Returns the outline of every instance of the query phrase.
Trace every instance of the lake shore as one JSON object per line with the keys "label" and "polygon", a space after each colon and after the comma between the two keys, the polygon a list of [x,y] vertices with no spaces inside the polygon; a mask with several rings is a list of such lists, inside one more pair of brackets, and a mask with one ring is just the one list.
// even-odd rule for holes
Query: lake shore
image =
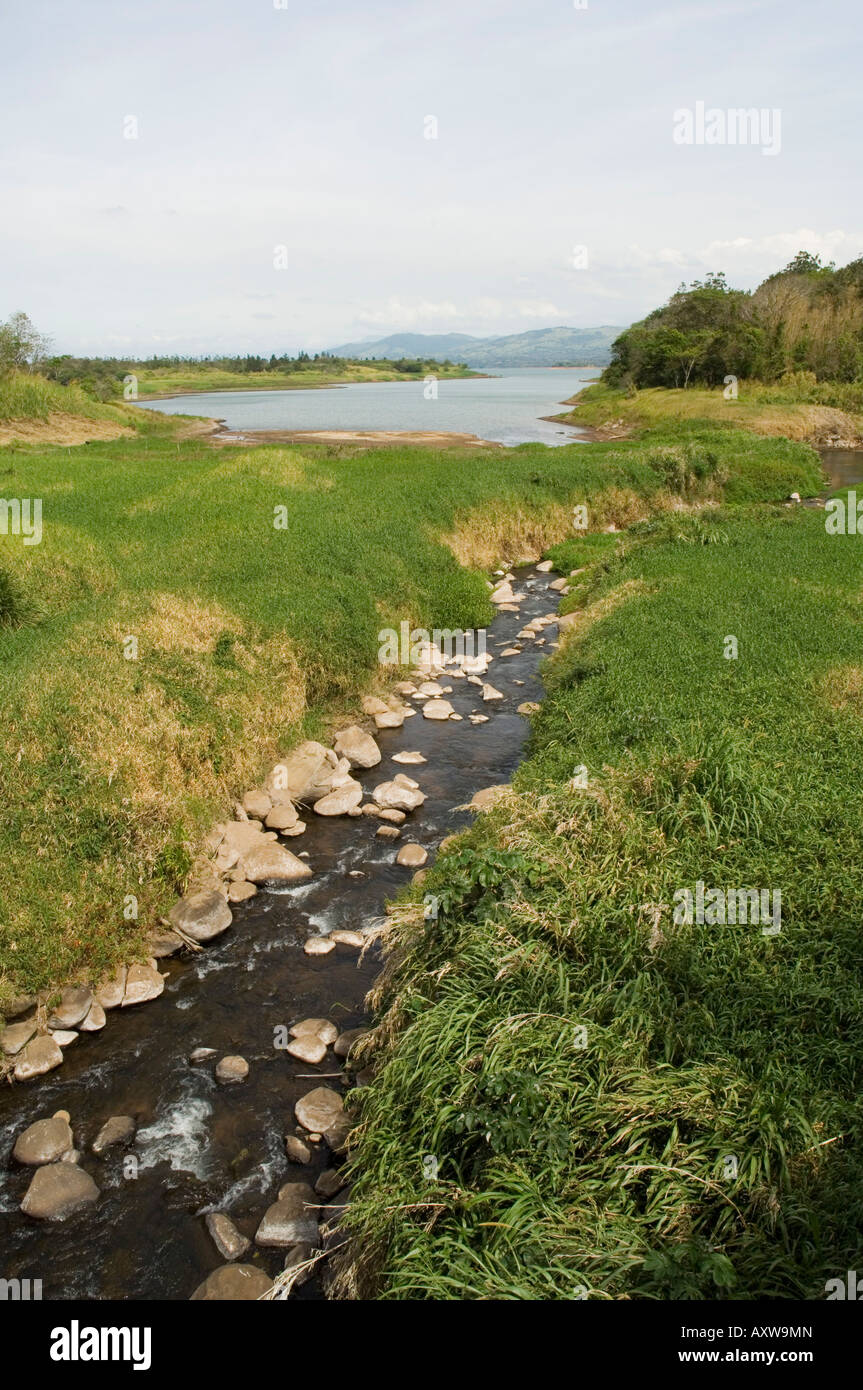
{"label": "lake shore", "polygon": [[336,430],[258,430],[234,431],[224,428],[219,421],[220,431],[213,435],[213,442],[221,445],[247,447],[250,442],[261,444],[297,443],[362,444],[368,447],[383,447],[401,445],[412,445],[442,448],[463,447],[489,449],[501,449],[506,447],[496,442],[483,439],[474,434],[458,432],[430,431]]}

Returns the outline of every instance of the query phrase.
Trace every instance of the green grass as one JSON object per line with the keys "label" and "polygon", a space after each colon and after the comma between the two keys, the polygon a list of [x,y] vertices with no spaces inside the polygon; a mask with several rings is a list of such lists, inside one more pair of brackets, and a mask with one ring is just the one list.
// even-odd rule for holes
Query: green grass
{"label": "green grass", "polygon": [[[823,512],[759,506],[651,520],[624,536],[573,539],[551,551],[561,569],[591,565],[566,603],[584,616],[546,668],[548,692],[510,803],[486,815],[438,861],[423,885],[394,916],[388,972],[380,990],[376,1081],[354,1095],[360,1124],[351,1215],[358,1254],[344,1287],[383,1298],[823,1298],[825,1281],[857,1266],[863,1209],[860,923],[863,918],[863,699],[861,565],[858,538],[826,536]],[[757,926],[674,925],[673,894],[701,879],[709,886],[782,889],[782,931],[770,938]],[[419,892],[440,896],[438,922],[422,918]],[[582,764],[589,774],[586,790],[569,785]],[[738,638],[738,659],[723,657],[729,634]],[[724,1176],[727,1155],[737,1157],[737,1176]]]}
{"label": "green grass", "polygon": [[[530,520],[533,536],[565,536],[575,500],[639,513],[671,504],[667,466],[639,444],[462,452],[404,448],[362,450],[324,447],[215,449],[203,441],[174,439],[172,422],[154,414],[145,434],[77,449],[28,446],[0,450],[3,496],[43,499],[43,543],[25,548],[20,537],[0,534],[5,622],[0,628],[0,697],[5,714],[0,743],[0,985],[26,991],[101,971],[142,951],[145,932],[171,904],[208,825],[304,731],[321,731],[327,715],[346,706],[376,677],[377,632],[406,618],[426,628],[477,626],[490,618],[484,575],[460,566],[444,541],[476,534],[476,519],[492,516],[502,538],[489,563],[505,555],[507,517]],[[760,441],[725,433],[717,442],[687,441],[679,454],[687,497],[694,502],[752,474],[761,496],[783,497],[791,487],[819,486],[817,459],[808,448],[789,446],[770,470]],[[139,899],[139,921],[124,920],[123,901],[131,893]],[[287,530],[274,529],[275,507],[287,507]],[[124,659],[129,636],[138,641],[138,659]]]}
{"label": "green grass", "polygon": [[[212,391],[305,389],[377,381],[418,380],[418,373],[401,371],[392,366],[352,363],[338,370],[310,367],[292,372],[277,371],[235,372],[202,364],[198,366],[186,365],[170,368],[135,367],[139,398],[146,399],[165,395]],[[479,375],[461,366],[429,363],[427,371],[441,380]]]}
{"label": "green grass", "polygon": [[784,436],[796,440],[808,440],[824,432],[827,407],[844,412],[844,429],[849,437],[863,436],[863,420],[856,388],[831,387],[826,383],[818,389],[778,383],[769,386],[743,380],[738,383],[738,398],[725,400],[722,388],[691,387],[686,389],[647,388],[632,394],[599,383],[589,386],[574,399],[575,409],[556,418],[573,424],[601,429],[619,421],[629,431],[719,427],[750,430],[769,437]]}

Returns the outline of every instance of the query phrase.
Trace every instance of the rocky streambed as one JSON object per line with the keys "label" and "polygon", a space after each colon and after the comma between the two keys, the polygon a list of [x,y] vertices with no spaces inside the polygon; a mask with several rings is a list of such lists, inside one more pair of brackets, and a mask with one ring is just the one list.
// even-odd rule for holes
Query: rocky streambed
{"label": "rocky streambed", "polygon": [[541,689],[536,669],[558,636],[552,608],[565,581],[551,580],[546,565],[503,578],[495,594],[498,615],[486,634],[490,664],[435,664],[435,653],[388,699],[364,701],[364,715],[335,738],[332,750],[307,744],[246,795],[233,820],[217,827],[187,896],[174,911],[157,959],[98,989],[91,1000],[68,993],[47,1031],[19,1047],[60,1048],[63,1064],[0,1093],[0,1278],[41,1280],[43,1299],[260,1298],[282,1271],[303,1269],[290,1288],[293,1298],[321,1297],[327,1252],[340,1242],[338,1220],[350,1195],[341,1175],[350,1123],[343,1097],[368,1079],[367,1062],[350,1050],[369,1022],[363,1001],[381,965],[376,936],[389,899],[432,857],[441,840],[467,823],[474,794],[509,780],[519,760]]}

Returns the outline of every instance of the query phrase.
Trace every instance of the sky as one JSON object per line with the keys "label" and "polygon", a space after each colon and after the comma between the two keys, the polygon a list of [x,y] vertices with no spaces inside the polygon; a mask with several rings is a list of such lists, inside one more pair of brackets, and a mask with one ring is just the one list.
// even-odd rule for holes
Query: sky
{"label": "sky", "polygon": [[[0,18],[0,318],[24,309],[60,352],[97,355],[309,351],[399,331],[496,335],[552,326],[627,325],[664,301],[680,282],[722,269],[734,285],[750,289],[802,247],[841,264],[863,252],[860,82],[863,28],[860,0],[671,0],[428,0],[6,0]],[[736,144],[729,143],[726,113],[742,107],[760,114]],[[697,141],[697,103],[709,114],[711,140]]]}

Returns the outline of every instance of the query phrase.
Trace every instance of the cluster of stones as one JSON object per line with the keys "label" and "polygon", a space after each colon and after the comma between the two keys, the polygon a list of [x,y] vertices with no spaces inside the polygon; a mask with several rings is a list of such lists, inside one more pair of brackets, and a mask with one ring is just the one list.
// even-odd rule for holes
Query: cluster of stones
{"label": "cluster of stones", "polygon": [[[283,1253],[284,1293],[306,1280],[319,1260],[325,1257],[338,1241],[338,1225],[350,1197],[340,1167],[347,1156],[350,1122],[342,1096],[330,1086],[319,1085],[301,1097],[294,1107],[294,1125],[285,1135],[285,1154],[297,1172],[284,1183],[261,1218],[252,1240],[241,1232],[226,1212],[209,1212],[205,1218],[207,1229],[224,1263],[211,1272],[190,1297],[196,1301],[253,1300],[271,1293],[274,1281],[254,1263],[239,1263],[254,1246]],[[325,1062],[330,1050],[351,1069],[350,1057],[367,1030],[360,1028],[341,1031],[326,1018],[307,1018],[291,1026],[288,1054],[313,1067]],[[216,1077],[222,1084],[241,1082],[248,1073],[248,1064],[241,1058],[223,1058],[216,1066]],[[323,1149],[326,1165],[314,1180],[298,1171],[316,1164]],[[211,1049],[200,1049],[188,1059],[193,1063],[214,1055]],[[357,1070],[354,1081],[359,1085],[367,1083],[372,1069]]]}
{"label": "cluster of stones", "polygon": [[0,1035],[0,1047],[11,1065],[11,1072],[16,1081],[28,1081],[44,1075],[62,1064],[65,1050],[75,1042],[81,1033],[97,1032],[105,1027],[107,1011],[132,1006],[158,997],[164,989],[165,978],[160,972],[155,954],[145,963],[120,968],[97,987],[86,985],[70,986],[61,992],[59,1003],[53,1009],[47,1010],[44,1000],[34,996],[16,998],[6,1008],[6,1018],[11,1019]]}
{"label": "cluster of stones", "polygon": [[[22,1212],[34,1220],[62,1221],[98,1199],[100,1189],[96,1181],[82,1166],[82,1151],[75,1146],[69,1112],[61,1109],[50,1117],[35,1121],[17,1137],[12,1153],[13,1163],[34,1171],[20,1206]],[[103,1124],[91,1146],[91,1154],[101,1160],[111,1148],[128,1146],[135,1134],[135,1120],[128,1116],[113,1116]]]}

